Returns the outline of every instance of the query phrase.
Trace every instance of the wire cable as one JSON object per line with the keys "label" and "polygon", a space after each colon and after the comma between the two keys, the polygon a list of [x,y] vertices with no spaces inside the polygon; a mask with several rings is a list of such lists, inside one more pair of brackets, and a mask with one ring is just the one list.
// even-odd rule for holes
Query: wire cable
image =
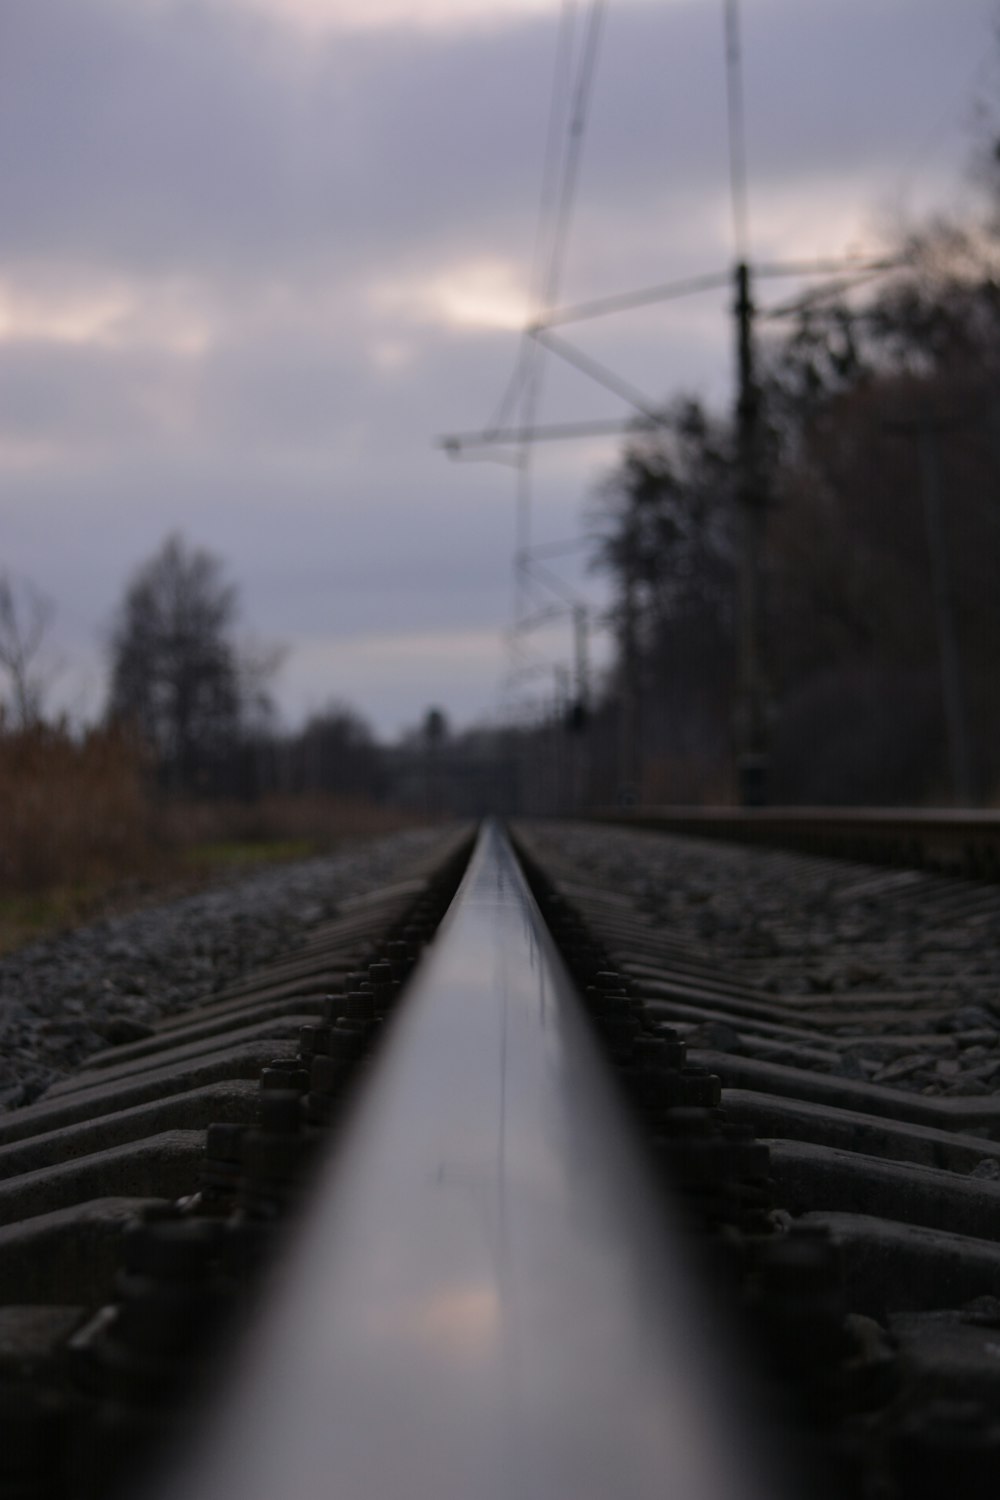
{"label": "wire cable", "polygon": [[[591,0],[580,62],[572,86],[572,105],[565,147],[561,151],[561,130],[567,94],[570,90],[576,14],[575,0],[563,0],[550,107],[530,285],[533,326],[544,319],[557,295],[571,223],[582,148],[603,28],[606,0]],[[490,432],[503,426],[522,397],[522,422],[531,426],[540,393],[538,346],[524,331],[515,366],[496,413],[486,430]]]}
{"label": "wire cable", "polygon": [[773,320],[797,316],[822,306],[826,302],[881,278],[883,270],[871,270],[852,277],[843,277],[812,288],[792,299],[776,305],[758,309],[758,317],[763,320]]}
{"label": "wire cable", "polygon": [[630,292],[611,295],[583,303],[554,308],[535,324],[535,329],[545,329],[663,302],[732,285],[732,270],[725,270],[681,279]]}
{"label": "wire cable", "polygon": [[[561,279],[574,208],[584,136],[602,34],[606,0],[591,0],[572,92],[572,104],[553,212],[553,226],[533,324],[553,306]],[[516,660],[519,625],[529,608],[532,580],[528,566],[531,543],[531,517],[533,494],[533,442],[527,438],[522,442],[517,476],[514,617],[511,657]],[[537,338],[528,337],[526,329],[524,369],[518,406],[521,430],[526,434],[533,431],[542,393],[543,355]],[[566,22],[566,53],[572,41],[572,32]]]}
{"label": "wire cable", "polygon": [[564,147],[563,139],[564,119],[570,102],[572,89],[572,65],[576,24],[576,0],[563,0],[559,39],[548,122],[539,205],[529,284],[529,305],[536,308],[542,301],[544,285],[544,267],[551,234],[552,218],[560,191],[560,172]]}
{"label": "wire cable", "polygon": [[[591,0],[572,97],[572,104],[561,174],[554,209],[554,222],[547,262],[532,327],[544,320],[545,314],[553,307],[559,288],[574,208],[582,149],[603,28],[606,0]],[[533,427],[542,387],[542,358],[537,339],[529,338],[527,342],[529,350],[520,411],[522,427]]]}
{"label": "wire cable", "polygon": [[[557,125],[560,120],[564,78],[573,45],[574,13],[571,7],[564,8],[564,26],[554,90],[532,277],[534,298],[532,324],[542,321],[555,302],[562,274],[576,196],[581,155],[603,27],[606,0],[591,0],[578,68],[572,86],[572,101],[564,151],[560,157],[556,149]],[[521,417],[530,425],[540,396],[540,362],[537,344],[527,340],[519,360],[525,386]],[[550,237],[545,233],[550,212],[553,217]]]}
{"label": "wire cable", "polygon": [[635,387],[618,376],[604,364],[584,353],[568,342],[545,329],[539,329],[534,336],[542,345],[607,389],[618,395],[651,421],[656,422],[660,417],[653,402]]}
{"label": "wire cable", "polygon": [[543,285],[541,312],[551,309],[557,295],[574,207],[582,148],[588,115],[593,81],[600,49],[606,5],[604,0],[592,0],[574,96],[573,107],[547,278]]}
{"label": "wire cable", "polygon": [[735,254],[738,262],[747,262],[749,251],[749,239],[746,142],[743,93],[742,60],[739,21],[738,0],[724,0],[724,17],[726,54],[727,106],[730,175],[730,192]]}
{"label": "wire cable", "polygon": [[[540,304],[544,264],[550,235],[550,227],[557,196],[562,146],[563,123],[571,88],[573,44],[576,21],[576,0],[562,0],[548,116],[541,185],[529,284],[529,307],[534,308]],[[526,334],[522,334],[513,371],[487,431],[498,429],[508,421],[513,411],[534,355]]]}

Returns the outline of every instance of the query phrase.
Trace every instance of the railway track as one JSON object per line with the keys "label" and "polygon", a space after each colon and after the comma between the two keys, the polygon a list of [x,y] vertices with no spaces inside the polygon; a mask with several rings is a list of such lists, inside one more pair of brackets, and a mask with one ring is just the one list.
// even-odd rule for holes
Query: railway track
{"label": "railway track", "polygon": [[632,809],[606,809],[593,815],[599,820],[629,826],[887,864],[910,869],[925,869],[1000,881],[1000,812],[980,810],[874,808],[766,807],[762,808],[639,806]]}
{"label": "railway track", "polygon": [[[134,1045],[113,1049],[33,1105],[0,1117],[0,1420],[0,1500],[139,1494],[170,1500],[422,1496],[823,1496],[889,1500],[996,1495],[1000,1462],[1000,890],[986,882],[803,855],[731,850],[671,835],[537,825],[514,828],[516,856],[498,830],[457,837],[436,863],[347,905],[310,946]],[[223,1387],[208,1419],[197,1402]]]}

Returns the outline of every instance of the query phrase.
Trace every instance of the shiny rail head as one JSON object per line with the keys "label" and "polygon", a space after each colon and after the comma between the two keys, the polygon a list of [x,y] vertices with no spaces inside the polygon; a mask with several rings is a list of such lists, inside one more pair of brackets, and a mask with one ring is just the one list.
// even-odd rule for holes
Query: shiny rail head
{"label": "shiny rail head", "polygon": [[258,1327],[253,1331],[217,1416],[176,1470],[144,1493],[165,1500],[545,1500],[773,1500],[790,1492],[772,1475],[732,1389],[726,1357],[718,1355],[715,1316],[665,1228],[657,1197],[574,991],[503,833],[487,824],[455,902],[421,963]]}

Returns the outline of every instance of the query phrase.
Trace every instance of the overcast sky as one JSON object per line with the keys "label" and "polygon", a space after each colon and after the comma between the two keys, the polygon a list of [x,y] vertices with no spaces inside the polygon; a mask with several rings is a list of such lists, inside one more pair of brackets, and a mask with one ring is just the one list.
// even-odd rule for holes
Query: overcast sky
{"label": "overcast sky", "polygon": [[[493,414],[513,366],[526,313],[560,0],[6,0],[0,11],[0,567],[39,586],[57,604],[51,654],[62,661],[54,698],[81,714],[101,709],[107,625],[129,575],[173,530],[220,555],[240,589],[245,632],[289,649],[275,692],[288,724],[332,698],[348,699],[387,737],[439,703],[459,725],[496,711],[510,609],[514,471],[498,463],[450,463],[432,443],[438,433],[483,427]],[[881,248],[902,218],[961,203],[977,103],[996,94],[996,0],[743,0],[752,254],[762,260]],[[561,289],[572,303],[725,266],[731,259],[721,0],[609,0]],[[658,401],[683,388],[725,402],[731,386],[727,295],[718,293],[580,326],[576,340]],[[531,525],[538,544],[578,537],[587,495],[616,455],[613,439],[538,449]],[[550,360],[540,420],[625,415],[618,398]],[[569,627],[555,620],[537,640],[539,694],[550,689],[552,663],[569,660]],[[555,563],[570,586],[600,600],[600,586],[571,555]]]}

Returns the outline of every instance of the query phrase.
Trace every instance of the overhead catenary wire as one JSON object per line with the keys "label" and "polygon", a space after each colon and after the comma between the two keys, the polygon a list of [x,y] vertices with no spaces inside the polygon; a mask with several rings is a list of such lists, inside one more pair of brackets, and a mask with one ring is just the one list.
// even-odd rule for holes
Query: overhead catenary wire
{"label": "overhead catenary wire", "polygon": [[[572,5],[565,2],[550,116],[531,281],[533,313],[522,332],[515,367],[493,422],[480,433],[450,434],[439,441],[451,456],[506,445],[516,471],[517,499],[513,625],[510,635],[511,681],[523,670],[527,657],[524,635],[535,583],[552,589],[551,581],[532,567],[533,444],[542,441],[663,429],[670,419],[652,400],[600,361],[551,332],[556,327],[724,288],[735,283],[739,362],[737,409],[742,413],[757,409],[753,399],[752,278],[834,276],[836,282],[762,312],[778,320],[820,305],[826,298],[861,286],[881,272],[898,268],[900,259],[858,254],[835,258],[752,264],[740,0],[723,0],[723,16],[730,207],[735,264],[727,270],[702,273],[632,291],[560,306],[558,300],[573,219],[583,142],[605,18],[606,0],[591,0],[572,86],[564,150],[560,160],[557,145],[572,65],[576,16]],[[639,418],[544,425],[536,421],[541,402],[544,352],[559,354],[560,358],[632,406]],[[760,672],[747,666],[745,697],[755,722],[759,717]],[[755,660],[756,625],[752,621],[743,631],[747,661]],[[748,434],[742,446],[748,455],[754,445]],[[747,595],[757,590],[757,582],[742,588]],[[748,561],[747,575],[757,567]]]}
{"label": "overhead catenary wire", "polygon": [[630,310],[729,286],[732,280],[731,271],[725,270],[679,279],[624,293],[611,295],[577,304],[554,308],[537,321],[534,328],[549,328],[572,322],[582,321]]}
{"label": "overhead catenary wire", "polygon": [[[529,284],[529,307],[541,306],[543,274],[553,214],[559,189],[559,171],[563,150],[563,121],[571,85],[571,71],[576,14],[576,0],[562,0],[548,116],[541,185]],[[515,365],[495,414],[486,431],[501,427],[508,421],[519,397],[529,364],[536,357],[526,333],[522,333]]]}
{"label": "overhead catenary wire", "polygon": [[[534,322],[550,308],[558,292],[572,220],[583,143],[602,34],[606,0],[591,0],[580,50],[580,56],[571,87],[564,149],[559,153],[556,148],[574,47],[575,6],[564,3],[553,90],[533,271]],[[528,611],[531,579],[526,565],[531,545],[531,511],[533,495],[532,438],[520,443],[516,473],[516,526],[513,595],[513,620],[509,643],[508,687],[523,670],[525,654],[520,626]],[[517,364],[499,415],[505,420],[507,411],[516,410],[523,433],[533,431],[542,390],[542,349],[526,328],[520,345]]]}
{"label": "overhead catenary wire", "polygon": [[896,269],[906,264],[906,257],[896,256],[878,256],[850,255],[846,256],[772,262],[756,262],[753,268],[755,278],[783,278],[787,277],[886,271]]}
{"label": "overhead catenary wire", "polygon": [[743,93],[742,54],[739,19],[738,0],[724,0],[724,15],[726,62],[726,86],[730,179],[730,193],[735,256],[738,262],[746,262],[749,255],[749,220],[747,178],[746,139]]}
{"label": "overhead catenary wire", "polygon": [[560,169],[564,153],[563,120],[572,89],[572,68],[574,36],[576,25],[576,0],[563,0],[560,30],[547,129],[542,181],[529,287],[531,304],[536,307],[542,303],[547,270],[546,257],[551,236],[550,227],[560,194]]}
{"label": "overhead catenary wire", "polygon": [[[515,368],[494,423],[481,435],[451,436],[443,444],[450,453],[507,443],[516,445],[516,531],[513,590],[513,622],[509,640],[508,690],[523,675],[528,664],[524,635],[536,586],[550,583],[532,568],[533,445],[539,441],[615,431],[655,430],[665,419],[646,396],[604,364],[552,333],[552,327],[721,288],[730,282],[733,272],[714,272],[562,308],[557,305],[572,221],[582,148],[605,13],[605,0],[594,0],[589,9],[574,86],[558,188],[554,188],[557,129],[573,40],[572,11],[566,6],[554,88],[532,276],[535,311],[522,336]],[[731,214],[737,272],[748,285],[750,241],[742,52],[738,0],[723,0]],[[553,353],[631,405],[640,415],[639,422],[540,425],[537,420],[542,391],[544,350]],[[875,262],[856,259],[847,262],[818,262],[754,268],[761,276],[862,273],[875,269]],[[547,259],[543,254],[551,214]]]}
{"label": "overhead catenary wire", "polygon": [[[535,267],[540,278],[533,324],[542,321],[558,295],[575,204],[582,149],[603,28],[606,0],[591,0],[578,68],[573,86],[565,146],[558,183],[552,205],[553,220],[547,260],[543,269]],[[531,427],[541,396],[541,353],[535,341],[527,339],[521,345],[527,349],[521,406],[522,426]],[[541,221],[535,245],[540,257],[544,230]],[[565,36],[566,51],[572,47],[572,28],[567,24]],[[527,475],[528,459],[525,455],[524,470]]]}
{"label": "overhead catenary wire", "polygon": [[574,421],[497,429],[491,433],[480,431],[448,434],[437,439],[439,446],[451,456],[458,458],[470,450],[491,449],[496,446],[576,439],[600,436],[610,436],[651,429],[663,425],[669,425],[666,417],[654,419],[639,416],[635,418],[594,419],[587,421]]}
{"label": "overhead catenary wire", "polygon": [[881,277],[882,270],[870,270],[854,276],[841,277],[810,289],[800,295],[781,303],[758,309],[758,317],[762,320],[775,320],[807,314],[831,300],[867,285]]}
{"label": "overhead catenary wire", "polygon": [[629,383],[619,377],[605,365],[544,328],[534,331],[534,336],[540,344],[609,390],[618,395],[651,421],[656,421],[658,416],[654,403]]}
{"label": "overhead catenary wire", "polygon": [[[606,0],[592,0],[575,80],[572,73],[576,17],[575,0],[564,0],[557,48],[543,166],[542,181],[529,288],[529,305],[532,309],[531,324],[543,320],[558,294],[575,202],[581,154],[602,34]],[[503,425],[521,397],[523,406],[532,409],[540,395],[535,386],[539,352],[530,342],[524,330],[513,372],[489,429]],[[570,110],[568,124],[562,133],[568,97]]]}
{"label": "overhead catenary wire", "polygon": [[605,0],[592,0],[574,96],[560,193],[558,201],[549,265],[542,291],[541,304],[543,310],[551,307],[557,295],[574,208],[583,141],[588,117],[592,89],[603,31]]}
{"label": "overhead catenary wire", "polygon": [[[529,306],[539,307],[551,257],[551,243],[557,204],[561,196],[564,120],[572,92],[572,66],[577,15],[576,0],[563,0],[557,41],[537,220],[529,286]],[[530,538],[530,519],[532,484],[530,444],[521,441],[514,456],[515,478],[515,539],[511,610],[512,627],[508,635],[508,666],[504,691],[509,692],[525,667],[523,643],[518,634],[518,623],[526,613],[528,581],[524,561]],[[504,394],[486,437],[491,442],[513,416],[525,430],[532,425],[537,402],[539,349],[524,330],[521,335],[516,362]],[[460,451],[456,445],[446,444],[450,452]]]}
{"label": "overhead catenary wire", "polygon": [[[567,606],[571,608],[577,606],[580,602],[577,592],[568,586],[557,574],[540,562],[534,553],[529,561],[529,567],[533,575],[545,584],[546,588],[560,600],[563,608]],[[551,606],[559,611],[560,606]]]}

